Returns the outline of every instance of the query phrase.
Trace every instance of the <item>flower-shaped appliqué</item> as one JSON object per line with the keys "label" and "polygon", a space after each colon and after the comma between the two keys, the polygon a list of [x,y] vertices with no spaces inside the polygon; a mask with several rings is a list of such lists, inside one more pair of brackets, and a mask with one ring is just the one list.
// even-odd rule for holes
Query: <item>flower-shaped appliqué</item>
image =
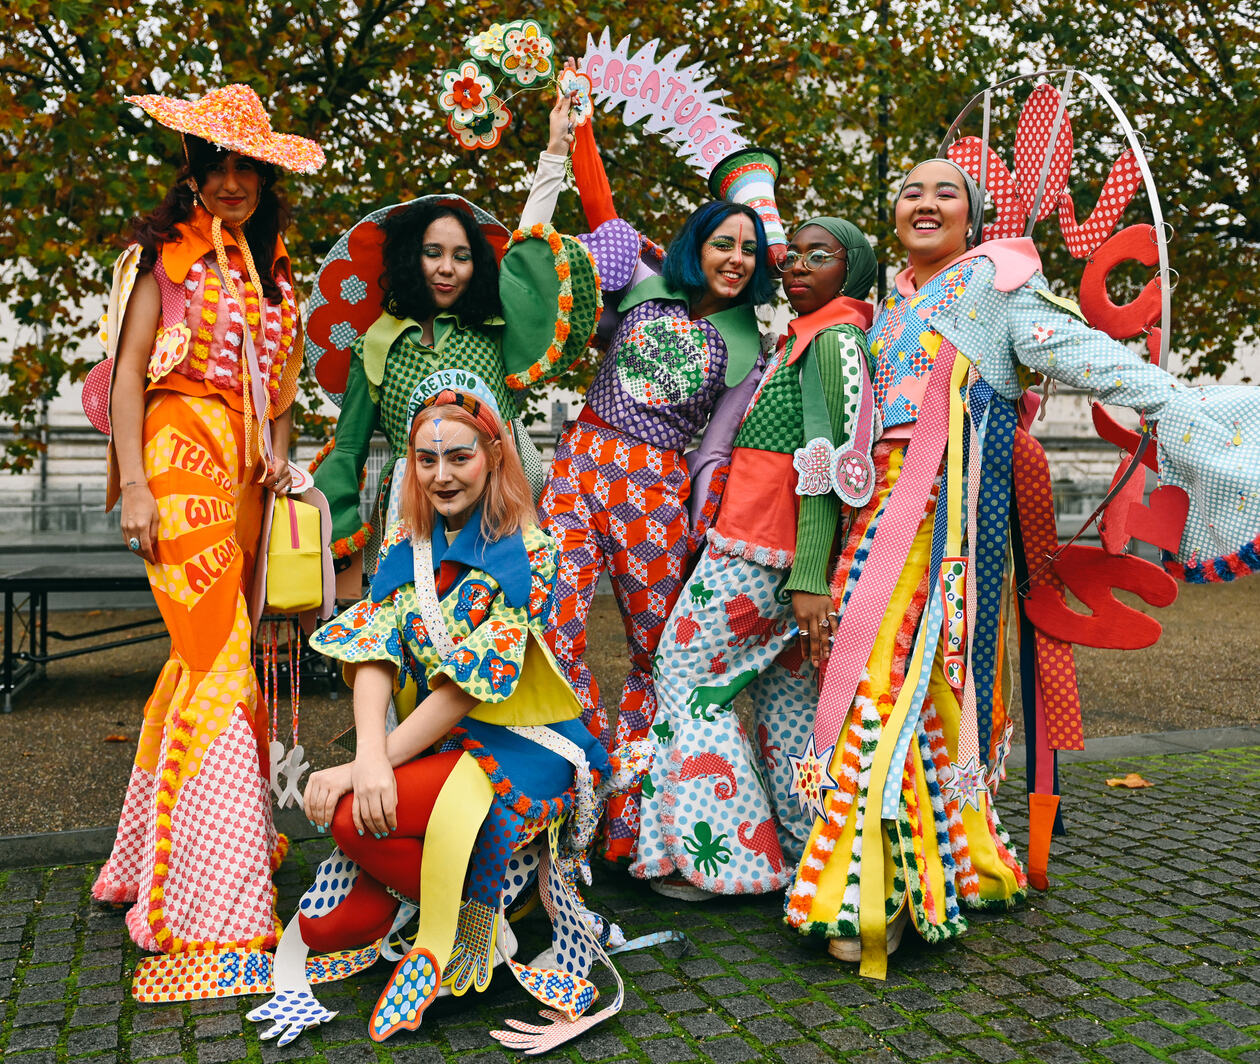
{"label": "flower-shaped appliqu\u00e9", "polygon": [[590,77],[584,73],[564,69],[559,76],[560,91],[565,94],[574,94],[571,106],[570,114],[576,127],[588,123],[593,113],[592,91],[593,87]]}
{"label": "flower-shaped appliqu\u00e9", "polygon": [[470,51],[474,58],[499,63],[504,50],[504,37],[509,24],[492,23],[487,29],[470,37],[467,43]]}
{"label": "flower-shaped appliqu\u00e9", "polygon": [[[382,294],[374,275],[379,275],[379,270],[374,271],[369,264],[366,269],[349,259],[336,259],[328,262],[320,272],[317,283],[325,302],[311,312],[307,325],[307,337],[327,350],[345,351],[379,317]],[[379,231],[374,223],[360,223],[368,247],[374,232],[379,242]]]}
{"label": "flower-shaped appliqu\u00e9", "polygon": [[443,90],[439,97],[439,105],[460,123],[469,124],[479,117],[487,114],[493,89],[493,82],[482,73],[480,68],[473,60],[466,60],[455,69],[444,71],[441,76]]}
{"label": "flower-shaped appliqu\u00e9", "polygon": [[192,336],[190,328],[184,321],[159,329],[149,361],[147,371],[148,379],[153,382],[161,380],[180,364],[187,353]]}
{"label": "flower-shaped appliqu\u00e9", "polygon": [[510,124],[512,117],[510,110],[494,95],[488,98],[489,109],[486,114],[476,117],[469,123],[457,121],[454,114],[449,115],[447,120],[448,130],[454,135],[461,146],[470,150],[494,148],[499,142],[504,128]]}
{"label": "flower-shaped appliqu\u00e9", "polygon": [[857,507],[863,506],[870,500],[874,485],[874,468],[869,456],[851,448],[836,452],[831,476],[833,489],[846,505]]}
{"label": "flower-shaped appliqu\u00e9", "polygon": [[830,474],[834,453],[832,443],[824,437],[816,437],[794,452],[793,465],[797,472],[797,494],[814,496],[826,494],[831,490],[831,478]]}
{"label": "flower-shaped appliqu\u00e9", "polygon": [[505,55],[502,60],[502,69],[521,86],[530,86],[537,78],[549,75],[553,68],[552,55],[555,48],[551,39],[542,33],[540,25],[533,20],[523,20],[519,27],[509,29],[504,36]]}

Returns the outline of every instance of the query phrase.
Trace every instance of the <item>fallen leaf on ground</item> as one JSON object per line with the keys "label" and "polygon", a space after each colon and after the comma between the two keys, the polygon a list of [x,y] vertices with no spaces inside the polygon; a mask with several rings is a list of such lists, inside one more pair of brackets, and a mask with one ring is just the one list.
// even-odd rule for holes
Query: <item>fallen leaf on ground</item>
{"label": "fallen leaf on ground", "polygon": [[106,736],[102,741],[105,742],[126,742],[130,741],[128,736],[124,734],[115,733]]}
{"label": "fallen leaf on ground", "polygon": [[1107,786],[1112,787],[1121,787],[1131,789],[1137,789],[1155,786],[1138,774],[1132,772],[1123,777],[1108,778],[1106,781]]}

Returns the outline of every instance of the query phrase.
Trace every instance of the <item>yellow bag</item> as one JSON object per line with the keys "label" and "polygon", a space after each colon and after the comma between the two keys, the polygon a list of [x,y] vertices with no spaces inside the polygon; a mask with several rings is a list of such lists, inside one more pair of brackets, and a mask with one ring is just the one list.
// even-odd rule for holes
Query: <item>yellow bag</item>
{"label": "yellow bag", "polygon": [[276,498],[273,510],[267,554],[266,589],[266,608],[268,612],[293,613],[317,609],[321,606],[323,595],[323,546],[320,511],[315,506],[284,496]]}

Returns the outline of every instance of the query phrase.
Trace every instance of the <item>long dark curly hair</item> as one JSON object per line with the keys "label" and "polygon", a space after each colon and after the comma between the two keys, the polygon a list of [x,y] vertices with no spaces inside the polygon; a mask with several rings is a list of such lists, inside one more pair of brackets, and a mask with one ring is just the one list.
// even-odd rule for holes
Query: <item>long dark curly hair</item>
{"label": "long dark curly hair", "polygon": [[479,324],[501,313],[498,280],[498,266],[493,249],[473,218],[461,210],[437,202],[418,202],[393,212],[380,225],[385,237],[383,252],[384,271],[381,277],[381,287],[385,295],[383,308],[396,317],[425,321],[437,313],[432,294],[424,278],[423,263],[424,235],[433,222],[444,217],[452,217],[461,225],[472,255],[473,275],[468,287],[451,308],[464,324]]}
{"label": "long dark curly hair", "polygon": [[[162,202],[150,213],[134,218],[131,223],[130,240],[140,245],[142,250],[139,265],[141,272],[150,272],[157,263],[161,244],[178,238],[176,226],[190,217],[195,209],[194,193],[188,183],[190,177],[199,186],[204,182],[212,166],[227,156],[230,152],[200,138],[185,134],[184,139],[188,158]],[[273,305],[281,302],[281,291],[275,279],[273,255],[277,238],[289,226],[291,215],[287,203],[276,185],[280,170],[275,165],[253,159],[261,180],[258,207],[243,227],[251,254],[258,269],[264,296]]]}

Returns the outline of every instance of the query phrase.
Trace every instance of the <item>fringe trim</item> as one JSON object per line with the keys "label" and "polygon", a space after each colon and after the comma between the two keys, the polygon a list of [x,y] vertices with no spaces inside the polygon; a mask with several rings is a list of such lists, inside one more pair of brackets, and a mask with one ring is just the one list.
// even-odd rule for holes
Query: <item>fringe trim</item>
{"label": "fringe trim", "polygon": [[756,545],[744,540],[733,540],[718,533],[711,527],[707,530],[706,537],[713,549],[722,554],[754,562],[763,566],[781,569],[790,569],[794,563],[795,552]]}
{"label": "fringe trim", "polygon": [[1251,541],[1242,545],[1234,553],[1203,562],[1195,562],[1184,565],[1174,560],[1171,555],[1165,555],[1164,567],[1173,577],[1188,583],[1217,583],[1230,582],[1260,570],[1260,535]]}
{"label": "fringe trim", "polygon": [[[461,748],[476,759],[480,767],[487,775],[495,792],[508,808],[529,820],[540,819],[550,820],[566,814],[573,805],[573,794],[571,788],[556,799],[536,799],[528,796],[513,784],[493,754],[479,741],[470,737],[466,729],[457,726],[448,733],[459,743]],[[592,770],[593,778],[598,774]]]}

